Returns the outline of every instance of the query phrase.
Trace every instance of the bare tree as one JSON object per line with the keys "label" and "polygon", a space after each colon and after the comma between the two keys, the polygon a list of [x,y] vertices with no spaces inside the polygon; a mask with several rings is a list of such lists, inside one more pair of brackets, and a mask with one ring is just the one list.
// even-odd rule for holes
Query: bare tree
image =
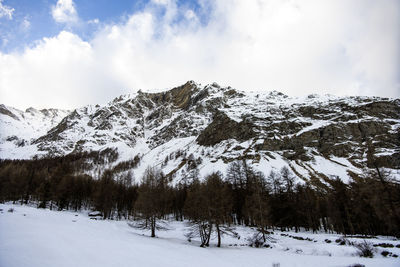
{"label": "bare tree", "polygon": [[197,180],[193,183],[188,195],[185,205],[185,210],[193,225],[192,230],[188,235],[190,237],[196,235],[201,237],[201,246],[209,246],[210,237],[212,232],[215,231],[218,240],[217,246],[221,247],[221,238],[223,234],[234,233],[225,224],[231,221],[232,202],[227,185],[223,181],[220,173],[216,172],[206,177],[204,183],[201,183]]}
{"label": "bare tree", "polygon": [[148,167],[145,172],[142,183],[139,188],[139,195],[137,200],[135,204],[135,208],[138,213],[138,217],[143,221],[138,225],[142,228],[151,230],[151,237],[155,237],[155,230],[163,228],[156,222],[164,215],[168,212],[169,204],[167,195],[168,187],[167,179],[166,178],[161,171],[151,167]]}

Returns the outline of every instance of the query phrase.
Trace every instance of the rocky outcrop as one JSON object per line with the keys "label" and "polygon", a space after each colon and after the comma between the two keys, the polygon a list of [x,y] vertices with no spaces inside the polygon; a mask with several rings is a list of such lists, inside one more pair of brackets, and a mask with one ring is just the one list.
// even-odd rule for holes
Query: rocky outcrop
{"label": "rocky outcrop", "polygon": [[19,120],[19,118],[9,110],[7,108],[5,105],[1,104],[0,107],[0,114],[3,114],[12,118],[16,120]]}
{"label": "rocky outcrop", "polygon": [[240,142],[248,140],[256,136],[256,134],[254,131],[255,126],[249,121],[245,121],[237,122],[231,119],[225,114],[222,112],[217,112],[214,116],[213,120],[200,134],[197,139],[198,144],[205,146],[212,146],[222,141],[229,139],[235,139]]}
{"label": "rocky outcrop", "polygon": [[[124,152],[129,155],[156,153],[147,164],[162,164],[170,159],[182,163],[186,158],[181,155],[193,153],[195,158],[206,158],[205,162],[211,164],[220,160],[227,164],[232,161],[246,159],[255,163],[269,164],[276,158],[307,168],[318,157],[330,161],[334,157],[344,158],[357,168],[368,166],[366,156],[369,146],[373,146],[375,161],[378,166],[393,169],[400,169],[400,100],[375,97],[343,97],[311,95],[303,98],[292,98],[276,91],[265,93],[241,92],[230,87],[222,87],[215,83],[203,86],[191,81],[164,92],[155,93],[138,92],[131,95],[118,97],[106,105],[88,106],[75,110],[53,124],[43,134],[28,138],[14,133],[5,135],[1,140],[18,151],[33,144],[42,153],[57,155],[93,150],[97,151],[107,148],[123,147]],[[15,113],[13,109],[0,105],[0,118],[4,118],[2,128],[20,122],[12,119],[14,114],[18,120],[29,116],[55,116],[58,110],[30,110],[26,112]],[[184,147],[179,146],[179,142],[185,143]],[[179,170],[183,166],[173,166]],[[183,158],[178,160],[175,155]]]}
{"label": "rocky outcrop", "polygon": [[[169,91],[158,93],[145,93],[144,95],[154,103],[158,106],[162,105],[171,104],[178,109],[188,110],[192,106],[196,104],[199,100],[203,99],[208,95],[207,90],[203,90],[199,93],[200,90],[194,81],[189,81],[183,85],[173,88]],[[146,106],[149,107],[149,105]]]}

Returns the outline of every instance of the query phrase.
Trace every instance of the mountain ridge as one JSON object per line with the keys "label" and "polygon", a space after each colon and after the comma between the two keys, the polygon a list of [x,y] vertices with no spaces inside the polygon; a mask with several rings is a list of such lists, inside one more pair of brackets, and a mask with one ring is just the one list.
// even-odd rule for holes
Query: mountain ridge
{"label": "mountain ridge", "polygon": [[[303,180],[322,172],[327,177],[337,175],[344,180],[351,179],[351,173],[362,173],[368,164],[367,155],[372,145],[378,166],[390,170],[398,179],[400,166],[400,99],[355,96],[347,97],[309,95],[305,97],[290,97],[279,92],[244,92],[228,87],[222,87],[215,83],[204,86],[191,81],[163,92],[150,93],[140,91],[132,94],[119,96],[105,105],[88,105],[69,112],[52,109],[46,113],[39,110],[41,120],[35,121],[41,130],[30,136],[28,132],[18,137],[28,123],[17,125],[15,117],[22,118],[15,109],[0,105],[1,132],[0,139],[0,158],[30,158],[36,156],[62,156],[71,153],[117,149],[119,156],[112,166],[140,155],[142,159],[139,167],[135,169],[135,176],[139,177],[146,165],[158,165],[167,173],[174,173],[173,181],[178,181],[190,173],[189,156],[202,161],[197,167],[202,174],[216,170],[224,170],[229,162],[246,159],[258,169],[265,172],[288,165],[297,177]],[[36,114],[34,109],[24,113]],[[30,122],[33,118],[28,116],[25,121]]]}

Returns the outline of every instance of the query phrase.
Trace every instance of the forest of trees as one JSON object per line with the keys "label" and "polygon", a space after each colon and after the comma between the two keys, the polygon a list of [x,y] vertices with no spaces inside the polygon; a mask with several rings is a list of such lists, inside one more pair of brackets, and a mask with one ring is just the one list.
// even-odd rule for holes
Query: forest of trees
{"label": "forest of trees", "polygon": [[[47,208],[61,210],[75,210],[88,209],[100,211],[105,219],[126,219],[137,220],[142,227],[151,230],[151,236],[155,236],[161,219],[171,218],[191,221],[192,230],[188,237],[199,236],[202,246],[208,246],[212,232],[218,239],[218,247],[221,243],[221,237],[225,234],[234,234],[231,230],[233,225],[245,225],[258,228],[260,241],[265,242],[268,232],[275,229],[284,231],[288,229],[335,232],[347,235],[390,235],[400,237],[400,184],[391,180],[390,175],[379,169],[366,171],[362,177],[354,176],[352,181],[345,183],[338,178],[327,179],[320,186],[314,182],[295,183],[294,174],[285,166],[279,171],[270,173],[266,176],[262,173],[255,170],[243,160],[230,163],[226,175],[219,172],[212,173],[205,177],[199,177],[198,171],[191,171],[189,175],[178,184],[171,186],[169,177],[156,168],[147,168],[139,184],[135,184],[133,173],[130,169],[140,164],[140,158],[136,157],[132,162],[126,162],[104,171],[93,177],[83,173],[87,168],[87,153],[73,156],[27,160],[0,160],[0,202],[11,201],[22,204],[33,203],[39,208]],[[91,155],[92,161],[98,157]],[[123,170],[117,173],[116,169]]]}

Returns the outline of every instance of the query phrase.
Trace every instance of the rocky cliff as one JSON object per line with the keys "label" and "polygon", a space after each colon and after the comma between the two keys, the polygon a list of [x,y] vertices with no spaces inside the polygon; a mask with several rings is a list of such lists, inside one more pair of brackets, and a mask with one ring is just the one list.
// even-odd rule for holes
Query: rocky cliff
{"label": "rocky cliff", "polygon": [[256,168],[266,173],[287,165],[300,180],[307,180],[316,175],[326,177],[336,175],[347,181],[353,173],[361,174],[368,165],[367,154],[373,152],[374,161],[379,167],[386,168],[398,179],[400,166],[400,100],[375,97],[346,97],[310,95],[305,97],[290,97],[278,92],[244,92],[228,87],[222,87],[217,84],[203,86],[190,81],[183,85],[164,92],[154,93],[139,92],[118,97],[106,105],[87,106],[72,111],[48,110],[28,110],[24,112],[0,105],[0,154],[2,158],[28,158],[37,155],[47,156],[63,155],[85,151],[99,151],[112,148],[118,151],[119,157],[113,164],[139,156],[142,164],[134,170],[139,178],[146,165],[159,165],[165,173],[174,174],[174,180],[178,181],[194,168],[189,163],[194,160],[201,175],[216,170],[225,171],[226,165],[235,160],[247,160]]}

